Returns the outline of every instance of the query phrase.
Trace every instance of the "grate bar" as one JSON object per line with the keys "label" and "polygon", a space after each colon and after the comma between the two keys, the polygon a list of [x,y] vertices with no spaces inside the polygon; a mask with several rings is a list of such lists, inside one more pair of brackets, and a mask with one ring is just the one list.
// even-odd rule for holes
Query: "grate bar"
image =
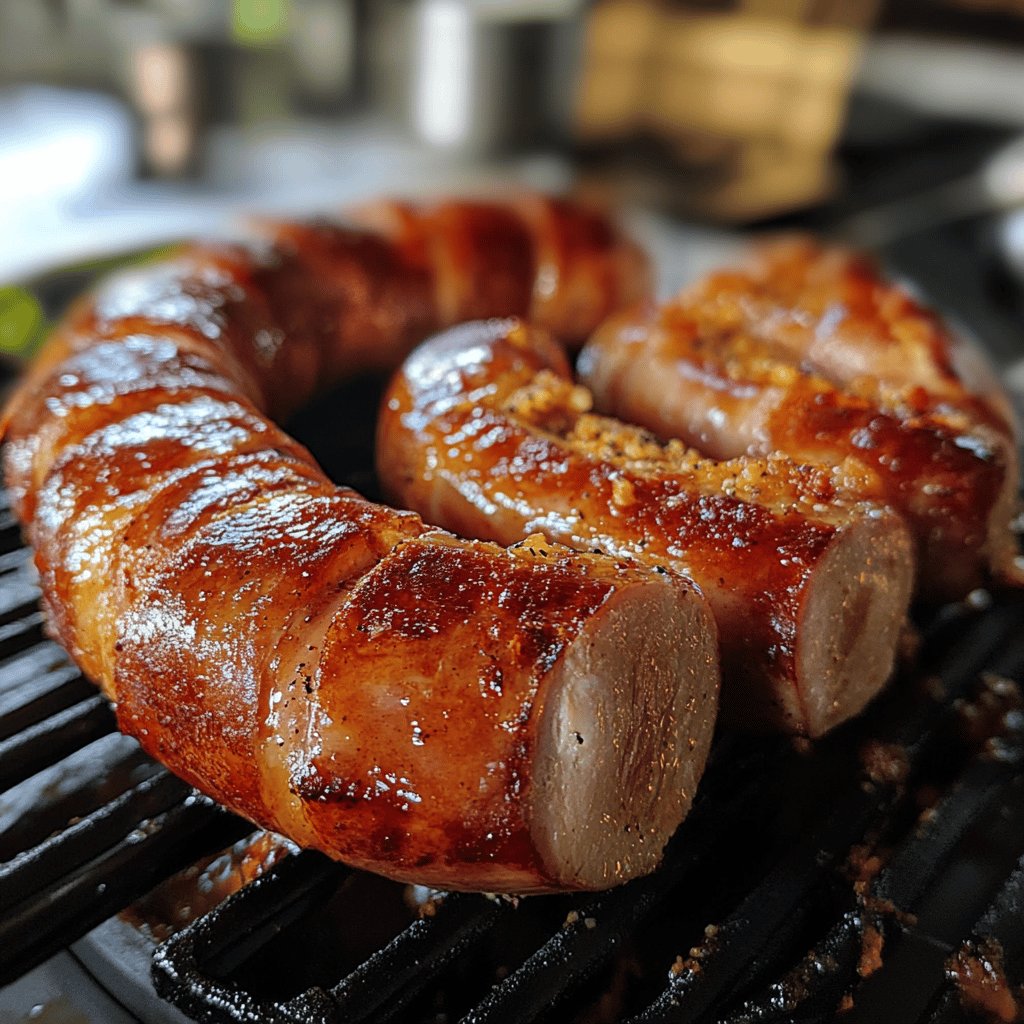
{"label": "grate bar", "polygon": [[28,650],[7,658],[0,663],[0,694],[4,697],[31,682],[37,677],[70,666],[68,655],[56,642],[44,640]]}
{"label": "grate bar", "polygon": [[103,737],[0,794],[0,861],[7,860],[45,840],[50,834],[65,828],[73,818],[85,816],[137,783],[162,770],[149,760],[134,741],[116,732]]}
{"label": "grate bar", "polygon": [[6,623],[0,625],[0,659],[38,644],[44,639],[43,631],[44,617],[42,611],[36,610],[20,619]]}
{"label": "grate bar", "polygon": [[445,896],[433,915],[414,922],[330,990],[340,1018],[349,1024],[369,1019],[390,1020],[405,1007],[413,997],[476,938],[496,924],[498,918],[509,910],[506,904],[474,894],[453,893]]}
{"label": "grate bar", "polygon": [[[1003,967],[1013,966],[1019,972],[1024,960],[1024,855],[1018,864],[958,952],[974,953],[983,956],[995,944],[994,950],[1003,960]],[[946,977],[921,1019],[928,1024],[960,1024],[963,1018],[962,991],[947,969]],[[1004,1007],[1011,1009],[1015,1000],[1017,1016],[1024,1015],[1024,997],[1019,993],[1014,997],[1011,985],[1009,1006],[1003,999]],[[992,979],[998,981],[998,973],[993,972]]]}
{"label": "grate bar", "polygon": [[34,568],[30,570],[25,567],[33,565],[33,558],[31,549],[27,547],[20,547],[0,554],[0,577],[20,570],[35,572]]}
{"label": "grate bar", "polygon": [[[753,764],[743,765],[748,771],[737,771],[734,764],[726,764],[728,778],[704,780],[714,784],[714,796],[706,792],[673,838],[660,871],[597,896],[578,911],[575,920],[566,924],[463,1018],[463,1024],[495,1024],[500,1021],[528,1021],[544,1015],[568,991],[591,976],[612,957],[618,945],[677,887],[701,866],[707,867],[722,832],[746,819],[761,797],[761,787],[749,785]],[[755,756],[767,771],[766,751],[760,750]]]}
{"label": "grate bar", "polygon": [[991,938],[999,942],[1008,960],[1017,961],[1024,959],[1024,855],[1013,872],[1001,888],[975,929],[975,937],[979,939]]}
{"label": "grate bar", "polygon": [[21,544],[20,525],[13,511],[9,506],[0,508],[0,542],[6,547],[13,547]]}
{"label": "grate bar", "polygon": [[166,811],[189,795],[189,786],[161,769],[157,774],[59,832],[0,866],[0,912],[5,914],[26,898],[27,894],[54,887],[71,870],[101,855],[110,845],[110,837],[129,835],[135,829],[143,826],[148,819]]}
{"label": "grate bar", "polygon": [[[941,641],[948,622],[944,617],[930,632],[935,641],[927,640],[931,655],[920,667],[918,675],[922,677],[933,674],[943,689],[942,702],[947,706],[959,698],[966,697],[971,686],[997,660],[1002,664],[1019,662],[1024,656],[1024,634],[1019,627],[1024,617],[1024,595],[1013,594],[1006,603],[990,610],[985,616],[972,615],[966,631],[950,647]],[[930,732],[935,728],[935,703],[923,700],[893,729],[887,729],[885,741],[905,747],[911,759],[916,756],[916,748],[922,744],[935,741]],[[897,689],[904,681],[897,679],[892,686]]]}
{"label": "grate bar", "polygon": [[[712,953],[671,978],[669,986],[649,1009],[635,1019],[638,1024],[693,1024],[714,1011],[742,985],[748,985],[776,961],[800,926],[802,911],[810,911],[812,895],[828,883],[839,858],[864,835],[873,819],[892,812],[900,788],[894,785],[880,793],[857,790],[831,817],[829,822],[767,878],[719,928]],[[878,884],[876,899],[889,899],[901,907],[911,906],[974,819],[982,814],[1006,784],[1006,771],[983,762],[975,765],[959,788],[943,804],[929,823],[932,829],[905,846]],[[793,994],[813,995],[822,1002],[822,993],[808,981],[808,973],[820,981],[841,966],[847,973],[856,961],[850,955],[863,936],[864,911],[851,908],[798,970],[802,983],[788,982],[785,998],[776,986],[770,986],[761,1008],[749,1002],[735,1021],[766,1020],[780,1007],[788,1014],[800,1004]],[[886,884],[900,885],[901,902],[885,891]],[[823,959],[822,947],[832,952]]]}
{"label": "grate bar", "polygon": [[740,1012],[729,1018],[729,1024],[766,1024],[787,1021],[799,1009],[802,1019],[810,1019],[810,1009],[828,1004],[834,1008],[846,989],[856,983],[868,927],[874,929],[881,938],[897,914],[912,910],[942,866],[978,819],[984,816],[1020,777],[1019,764],[978,760],[973,762],[927,820],[906,839],[880,874],[869,898],[862,900],[837,923],[817,947],[784,979],[771,985],[763,995],[744,1004]]}
{"label": "grate bar", "polygon": [[40,891],[5,915],[0,924],[0,985],[16,978],[148,891],[157,881],[192,863],[201,852],[222,848],[244,835],[250,826],[230,816],[210,800],[195,794],[129,832],[102,854],[54,886]]}
{"label": "grate bar", "polygon": [[834,881],[834,869],[849,847],[860,838],[876,815],[873,797],[862,793],[862,799],[852,799],[830,817],[827,826],[785,859],[741,904],[725,922],[717,927],[709,952],[670,978],[670,983],[654,1003],[634,1020],[636,1024],[691,1024],[703,1020],[741,987],[749,985],[790,948],[790,943],[813,908],[812,897]]}
{"label": "grate bar", "polygon": [[[14,556],[21,556],[22,548],[0,556],[0,573],[3,573],[3,585],[0,589],[0,622],[4,622],[30,614],[36,607],[41,595],[38,579],[34,565],[31,560],[23,558],[13,562]],[[4,559],[8,567],[4,571]]]}
{"label": "grate bar", "polygon": [[757,998],[746,1002],[739,1010],[723,1020],[720,1024],[791,1024],[795,1021],[812,1022],[832,1020],[852,981],[856,979],[868,928],[880,929],[882,923],[876,914],[862,910],[850,910],[843,914],[822,940],[802,958],[798,964]]}
{"label": "grate bar", "polygon": [[51,716],[97,693],[96,688],[81,676],[76,667],[67,662],[47,670],[43,673],[0,695],[0,739],[7,739]]}
{"label": "grate bar", "polygon": [[917,830],[911,840],[903,845],[880,876],[873,890],[874,898],[892,903],[899,910],[907,911],[914,907],[956,845],[961,842],[975,821],[985,813],[1019,774],[1018,763],[1008,764],[1002,761],[981,760],[975,762]]}
{"label": "grate bar", "polygon": [[[310,990],[291,1004],[275,1004],[257,999],[233,985],[208,975],[206,966],[219,958],[223,972],[239,957],[239,938],[245,936],[245,951],[263,945],[270,937],[298,919],[306,909],[325,897],[350,870],[318,854],[307,852],[289,856],[222,903],[217,908],[162,944],[153,957],[153,979],[157,992],[188,1014],[204,1021],[237,1023],[243,1021],[292,1024],[313,1019],[326,1022],[338,1021],[333,1000],[321,990]],[[314,1008],[318,1015],[309,1015]]]}
{"label": "grate bar", "polygon": [[[154,978],[159,991],[189,1013],[202,1012],[203,1020],[233,1022],[240,1020],[355,1022],[388,1019],[400,1011],[421,988],[509,910],[505,904],[476,895],[446,894],[433,915],[415,921],[327,993],[312,989],[293,1002],[272,1005],[254,1002],[246,993],[215,979],[236,967],[283,928],[294,922],[327,891],[333,890],[349,870],[318,855],[302,854],[290,857],[207,914],[200,929],[193,926],[165,942],[154,959]],[[315,995],[323,1015],[309,1018],[309,999]]]}
{"label": "grate bar", "polygon": [[0,791],[27,779],[54,761],[70,756],[73,752],[116,729],[116,720],[109,703],[102,695],[97,694],[0,742]]}

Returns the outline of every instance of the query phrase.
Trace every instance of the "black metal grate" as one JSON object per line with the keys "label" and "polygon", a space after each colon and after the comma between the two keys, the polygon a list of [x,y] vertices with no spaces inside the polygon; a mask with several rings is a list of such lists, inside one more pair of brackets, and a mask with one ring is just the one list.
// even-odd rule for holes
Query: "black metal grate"
{"label": "black metal grate", "polygon": [[[516,1021],[757,1022],[830,1020],[845,1006],[844,1020],[888,1020],[895,1005],[901,1020],[944,1022],[965,1020],[960,990],[946,966],[958,954],[998,960],[1011,982],[1024,980],[1024,723],[1015,686],[982,674],[1019,678],[1024,669],[1024,595],[1003,595],[986,607],[948,607],[926,624],[918,662],[865,717],[810,748],[779,740],[720,739],[697,805],[673,842],[660,872],[608,893],[508,901],[468,895],[435,896],[422,916],[401,909],[403,890],[308,853],[294,854],[157,949],[153,978],[160,993],[197,1019],[213,1021],[325,1022],[387,1020]],[[117,734],[109,707],[42,632],[33,570],[4,500],[0,499],[0,982],[11,979],[131,902],[164,877],[250,830],[144,757],[132,741]]]}

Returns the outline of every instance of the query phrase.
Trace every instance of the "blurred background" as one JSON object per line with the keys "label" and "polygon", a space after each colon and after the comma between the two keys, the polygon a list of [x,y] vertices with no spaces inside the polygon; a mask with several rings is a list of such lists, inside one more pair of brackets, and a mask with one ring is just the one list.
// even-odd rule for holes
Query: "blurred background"
{"label": "blurred background", "polygon": [[2,0],[0,15],[0,281],[12,281],[44,268],[202,231],[217,231],[241,210],[304,211],[330,209],[371,193],[485,189],[499,182],[584,191],[708,238],[729,239],[737,228],[794,225],[819,229],[882,249],[930,238],[937,226],[985,231],[985,243],[972,254],[996,268],[985,287],[1002,287],[1024,269],[1024,141],[1024,25],[1024,0],[224,0]]}

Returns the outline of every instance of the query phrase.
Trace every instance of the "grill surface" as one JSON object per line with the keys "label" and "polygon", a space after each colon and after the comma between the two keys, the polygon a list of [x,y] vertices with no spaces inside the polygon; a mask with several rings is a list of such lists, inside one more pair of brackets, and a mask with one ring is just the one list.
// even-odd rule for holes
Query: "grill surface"
{"label": "grill surface", "polygon": [[[1024,721],[1015,684],[1024,672],[1024,595],[1009,593],[923,616],[917,658],[867,714],[814,746],[727,736],[719,740],[696,804],[657,874],[599,896],[536,897],[515,902],[469,895],[437,896],[413,908],[403,887],[347,869],[313,853],[294,854],[157,948],[152,971],[157,991],[188,1013],[208,1021],[331,1022],[385,1020],[496,1022],[500,1021],[767,1022],[833,1020],[946,1022],[1005,1018],[1024,975]],[[117,734],[111,709],[43,633],[34,572],[5,499],[0,498],[0,984],[16,976],[120,910],[172,873],[250,833],[251,827],[194,793]],[[361,380],[326,397],[291,424],[332,475],[373,495],[370,450],[378,389]]]}

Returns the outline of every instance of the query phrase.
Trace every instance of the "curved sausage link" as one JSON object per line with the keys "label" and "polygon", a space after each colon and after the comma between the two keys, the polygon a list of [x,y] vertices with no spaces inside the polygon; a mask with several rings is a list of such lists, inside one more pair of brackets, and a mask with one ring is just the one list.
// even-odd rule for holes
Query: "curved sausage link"
{"label": "curved sausage link", "polygon": [[282,225],[262,244],[188,247],[174,260],[113,280],[71,312],[8,410],[5,470],[39,567],[51,629],[116,704],[119,724],[172,770],[255,822],[353,864],[401,879],[450,888],[522,891],[605,887],[650,870],[690,804],[710,744],[718,681],[714,622],[697,592],[678,578],[541,543],[505,549],[432,530],[417,516],[376,505],[328,481],[307,452],[267,418],[300,403],[324,377],[397,359],[436,316],[432,276],[384,237],[344,227]]}
{"label": "curved sausage link", "polygon": [[969,348],[933,312],[923,307],[904,288],[883,279],[874,261],[864,253],[798,236],[776,240],[757,248],[748,267],[714,272],[683,293],[685,304],[702,307],[720,326],[729,324],[767,342],[833,382],[876,389],[881,396],[893,388],[901,401],[922,402],[929,408],[943,408],[962,413],[969,410],[973,418],[1006,429],[1012,417],[1006,397],[992,392]]}
{"label": "curved sausage link", "polygon": [[434,275],[440,327],[480,318],[519,315],[552,332],[570,347],[578,347],[611,314],[651,293],[653,282],[649,261],[641,249],[615,229],[606,217],[579,204],[549,196],[531,195],[502,205],[460,201],[420,207],[394,202],[378,202],[352,212],[356,221],[382,230],[414,264]]}
{"label": "curved sausage link", "polygon": [[379,423],[377,471],[396,500],[461,533],[506,542],[537,530],[581,550],[596,548],[678,571],[695,581],[706,595],[719,625],[723,669],[723,716],[746,727],[818,735],[860,710],[889,678],[911,585],[910,539],[899,518],[879,508],[843,500],[857,482],[844,479],[850,466],[830,471],[798,466],[780,457],[713,462],[675,442],[664,447],[639,429],[589,414],[590,395],[573,384],[564,355],[543,333],[511,320],[467,325],[441,335],[417,349],[394,378]]}
{"label": "curved sausage link", "polygon": [[[580,373],[602,410],[640,424],[665,437],[677,437],[718,458],[781,451],[796,459],[834,464],[853,458],[863,467],[864,498],[890,505],[905,518],[916,540],[919,596],[931,600],[953,599],[990,580],[1021,580],[1010,525],[1017,499],[1017,463],[1012,438],[990,399],[969,394],[954,372],[944,333],[900,291],[883,285],[852,257],[815,250],[821,265],[794,243],[768,252],[761,275],[717,274],[660,308],[650,304],[615,317],[596,332],[580,358]],[[877,365],[878,376],[862,376]]]}

